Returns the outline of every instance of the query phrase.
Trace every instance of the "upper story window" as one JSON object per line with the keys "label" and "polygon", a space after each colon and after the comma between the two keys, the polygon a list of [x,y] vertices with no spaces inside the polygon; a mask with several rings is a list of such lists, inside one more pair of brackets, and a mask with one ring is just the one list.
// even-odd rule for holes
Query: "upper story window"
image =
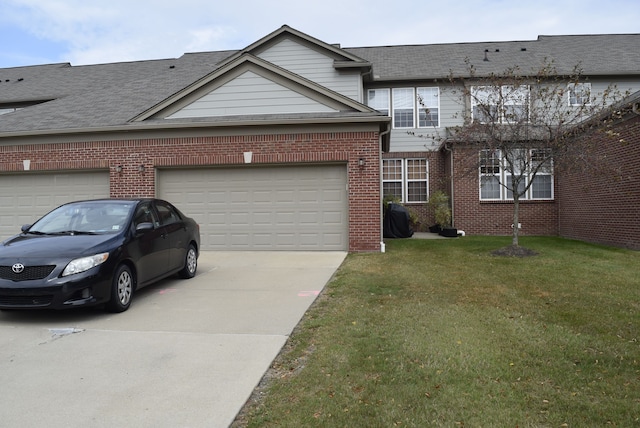
{"label": "upper story window", "polygon": [[369,89],[367,93],[368,101],[368,106],[393,117],[392,124],[393,128],[405,129],[416,128],[439,127],[439,88],[435,87],[419,87],[417,88]]}
{"label": "upper story window", "polygon": [[516,123],[529,120],[529,86],[525,85],[505,85],[503,86],[477,86],[471,88],[471,93],[472,119],[481,123]]}
{"label": "upper story window", "polygon": [[390,90],[385,88],[386,89],[369,89],[367,94],[368,96],[368,106],[388,115],[390,110],[389,108],[390,100]]}
{"label": "upper story window", "polygon": [[[517,150],[510,155],[514,158],[509,163],[501,151],[484,150],[480,151],[480,165],[479,169],[480,195],[480,200],[513,200],[513,190],[516,186],[514,180],[523,178],[517,185],[518,193],[525,192],[519,199],[530,200],[550,200],[554,199],[553,186],[553,166],[549,164],[549,155],[545,150],[539,149],[531,150]],[[529,184],[529,188],[524,192]]]}
{"label": "upper story window", "polygon": [[393,125],[394,128],[414,128],[415,112],[415,96],[413,88],[394,88],[392,91]]}
{"label": "upper story window", "polygon": [[417,88],[417,97],[419,113],[419,121],[418,125],[420,128],[425,127],[439,127],[439,88],[435,87],[424,87],[422,88]]}
{"label": "upper story window", "polygon": [[426,202],[428,198],[428,164],[426,159],[422,158],[416,159],[383,159],[383,197],[392,197],[402,202],[410,203],[417,202]]}
{"label": "upper story window", "polygon": [[572,83],[568,85],[568,106],[584,106],[592,104],[590,98],[591,96],[591,83]]}

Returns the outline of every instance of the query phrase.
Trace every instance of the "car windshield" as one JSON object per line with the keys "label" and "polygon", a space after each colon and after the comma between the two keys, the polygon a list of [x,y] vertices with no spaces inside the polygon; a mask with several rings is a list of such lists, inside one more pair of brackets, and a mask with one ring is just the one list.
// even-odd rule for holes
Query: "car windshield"
{"label": "car windshield", "polygon": [[110,202],[106,201],[94,202],[88,202],[81,202],[64,205],[47,214],[31,226],[27,233],[38,234],[99,234],[118,233],[125,227],[135,202]]}

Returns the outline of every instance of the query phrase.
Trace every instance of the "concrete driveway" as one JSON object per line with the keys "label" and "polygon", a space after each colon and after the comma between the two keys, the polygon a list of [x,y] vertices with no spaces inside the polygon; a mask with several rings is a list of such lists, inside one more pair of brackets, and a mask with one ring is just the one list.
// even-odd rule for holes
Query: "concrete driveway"
{"label": "concrete driveway", "polygon": [[169,279],[139,291],[128,311],[121,314],[107,314],[98,309],[85,309],[61,312],[0,312],[0,425],[4,427],[228,427],[285,343],[293,329],[344,259],[347,253],[303,252],[205,252],[200,256],[197,276],[191,280]]}

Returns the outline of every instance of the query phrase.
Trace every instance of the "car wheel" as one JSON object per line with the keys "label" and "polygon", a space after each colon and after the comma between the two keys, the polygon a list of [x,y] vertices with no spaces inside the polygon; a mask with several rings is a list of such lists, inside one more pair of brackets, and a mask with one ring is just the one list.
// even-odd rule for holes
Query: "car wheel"
{"label": "car wheel", "polygon": [[194,277],[196,273],[197,267],[197,253],[195,248],[193,245],[189,245],[186,255],[185,259],[185,263],[183,269],[179,272],[179,276],[186,279]]}
{"label": "car wheel", "polygon": [[126,311],[130,307],[134,286],[134,278],[130,268],[126,265],[123,264],[118,267],[113,278],[111,293],[111,298],[107,305],[107,311],[117,313]]}

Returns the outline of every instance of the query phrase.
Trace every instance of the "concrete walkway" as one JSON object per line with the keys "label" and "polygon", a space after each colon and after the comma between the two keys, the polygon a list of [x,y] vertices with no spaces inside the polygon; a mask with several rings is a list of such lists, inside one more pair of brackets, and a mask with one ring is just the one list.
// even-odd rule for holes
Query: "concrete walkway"
{"label": "concrete walkway", "polygon": [[0,312],[0,425],[5,428],[56,427],[228,427],[283,346],[296,325],[344,259],[347,253],[301,252],[210,252],[201,254],[197,276],[190,280],[169,279],[141,290],[135,296],[131,309],[121,314],[107,314],[96,308],[61,312]]}

